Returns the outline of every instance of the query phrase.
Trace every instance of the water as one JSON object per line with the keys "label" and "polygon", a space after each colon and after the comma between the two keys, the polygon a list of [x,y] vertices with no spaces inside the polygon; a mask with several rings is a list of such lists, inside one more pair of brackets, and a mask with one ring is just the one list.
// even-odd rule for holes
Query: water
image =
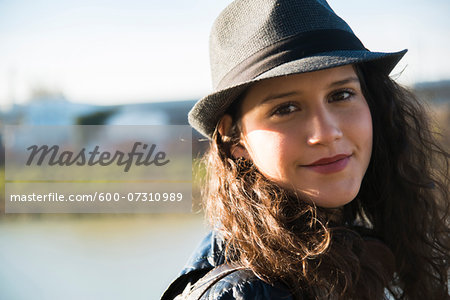
{"label": "water", "polygon": [[207,231],[201,216],[189,215],[142,215],[138,216],[91,216],[80,218],[51,216],[39,219],[21,220],[6,218],[0,224],[0,299],[26,300],[33,299],[158,299],[166,287],[182,268],[192,251]]}

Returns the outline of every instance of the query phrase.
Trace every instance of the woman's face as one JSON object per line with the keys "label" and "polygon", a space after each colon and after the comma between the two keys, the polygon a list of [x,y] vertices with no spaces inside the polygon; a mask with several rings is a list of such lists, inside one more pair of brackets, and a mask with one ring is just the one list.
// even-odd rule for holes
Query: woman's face
{"label": "woman's face", "polygon": [[353,200],[359,191],[362,179],[370,161],[372,146],[372,120],[368,105],[362,93],[358,78],[352,66],[348,65],[330,69],[269,79],[254,84],[247,92],[241,104],[241,144],[233,149],[233,155],[237,157],[245,157],[252,160],[261,173],[273,181],[286,188],[302,192],[309,196],[319,207],[339,207]]}

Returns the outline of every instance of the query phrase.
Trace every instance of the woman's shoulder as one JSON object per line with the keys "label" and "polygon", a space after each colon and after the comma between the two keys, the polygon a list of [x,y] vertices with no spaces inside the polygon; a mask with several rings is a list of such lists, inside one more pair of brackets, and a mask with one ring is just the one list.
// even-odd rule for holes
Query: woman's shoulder
{"label": "woman's shoulder", "polygon": [[[199,245],[180,274],[171,284],[162,296],[161,300],[175,299],[179,300],[184,299],[217,299],[221,300],[234,299],[246,300],[247,299],[283,299],[288,300],[293,299],[288,290],[283,284],[279,284],[271,285],[258,278],[251,270],[243,268],[237,268],[231,263],[226,262],[223,255],[224,247],[224,241],[220,234],[214,231],[210,231]],[[203,287],[208,287],[204,291],[195,294],[199,296],[192,296],[193,288]],[[198,283],[203,280],[204,284]]]}
{"label": "woman's shoulder", "polygon": [[204,300],[208,299],[223,300],[232,300],[237,299],[241,300],[268,299],[292,300],[293,298],[286,286],[280,283],[272,285],[263,281],[259,278],[249,269],[241,269],[227,275],[219,280],[209,287],[209,288],[200,299]]}

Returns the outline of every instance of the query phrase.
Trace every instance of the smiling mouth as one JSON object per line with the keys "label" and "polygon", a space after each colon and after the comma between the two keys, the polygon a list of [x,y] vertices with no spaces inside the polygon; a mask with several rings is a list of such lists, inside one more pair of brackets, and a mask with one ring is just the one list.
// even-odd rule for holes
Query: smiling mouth
{"label": "smiling mouth", "polygon": [[348,164],[352,155],[337,155],[337,156],[329,158],[322,159],[317,161],[310,165],[306,165],[302,166],[305,167],[313,171],[323,174],[329,174],[338,172],[344,170]]}
{"label": "smiling mouth", "polygon": [[309,165],[305,165],[307,166],[326,165],[338,161],[347,157],[351,156],[351,154],[339,154],[332,157],[323,158],[318,160],[314,162]]}

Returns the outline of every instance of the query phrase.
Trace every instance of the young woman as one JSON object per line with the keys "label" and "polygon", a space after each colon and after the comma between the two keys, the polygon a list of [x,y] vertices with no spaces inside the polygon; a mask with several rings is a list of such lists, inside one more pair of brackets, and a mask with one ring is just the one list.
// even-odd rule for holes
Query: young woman
{"label": "young woman", "polygon": [[167,290],[161,299],[448,299],[449,249],[449,184],[448,153],[436,142],[421,104],[410,92],[389,78],[389,73],[406,51],[391,53],[371,52],[364,47],[345,22],[336,15],[324,0],[237,0],[224,10],[215,23],[211,36],[211,62],[215,92],[199,101],[189,114],[190,125],[211,139],[211,147],[205,158],[208,174],[204,200],[206,213],[214,229],[205,239],[180,275]]}

